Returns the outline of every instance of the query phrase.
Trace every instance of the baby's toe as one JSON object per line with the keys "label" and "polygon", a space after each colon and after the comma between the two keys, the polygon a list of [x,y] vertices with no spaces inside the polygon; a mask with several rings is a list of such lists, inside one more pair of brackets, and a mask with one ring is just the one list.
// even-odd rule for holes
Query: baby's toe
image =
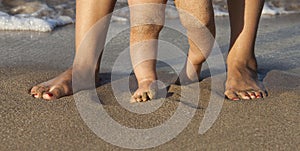
{"label": "baby's toe", "polygon": [[136,103],[137,102],[136,98],[132,96],[130,100],[130,103]]}
{"label": "baby's toe", "polygon": [[142,101],[145,102],[149,100],[151,98],[148,97],[148,93],[147,92],[143,92],[142,97]]}
{"label": "baby's toe", "polygon": [[150,89],[147,93],[148,96],[150,100],[155,99],[157,96],[157,91],[159,90],[155,89]]}
{"label": "baby's toe", "polygon": [[135,92],[133,96],[132,95],[133,100],[130,102],[134,102],[132,103],[137,102],[141,102],[142,100],[142,96],[139,92]]}
{"label": "baby's toe", "polygon": [[137,97],[136,100],[136,102],[142,102],[142,98],[141,97]]}

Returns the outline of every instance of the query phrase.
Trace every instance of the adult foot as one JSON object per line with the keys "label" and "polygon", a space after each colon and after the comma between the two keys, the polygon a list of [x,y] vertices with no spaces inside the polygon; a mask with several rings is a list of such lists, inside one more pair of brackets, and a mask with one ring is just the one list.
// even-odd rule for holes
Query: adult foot
{"label": "adult foot", "polygon": [[143,79],[145,80],[141,80],[138,84],[138,88],[134,93],[132,96],[131,103],[140,102],[145,102],[156,98],[158,88],[156,81],[156,79]]}
{"label": "adult foot", "polygon": [[225,93],[224,93],[228,99],[233,100],[238,100],[243,99],[247,100],[252,99],[262,98],[267,96],[267,92],[262,84],[258,79],[257,72],[257,67],[256,60],[254,57],[242,60],[238,60],[234,55],[232,56],[229,55],[227,61],[228,67],[228,71],[226,83]]}
{"label": "adult foot", "polygon": [[[62,97],[71,95],[76,92],[82,90],[91,88],[95,84],[93,83],[87,82],[87,80],[81,80],[84,79],[91,78],[90,76],[86,75],[83,74],[87,72],[79,71],[77,72],[80,74],[77,74],[78,78],[79,78],[81,83],[80,86],[78,83],[78,90],[73,91],[72,86],[72,82],[73,70],[74,69],[70,68],[58,76],[48,81],[39,84],[31,88],[30,93],[33,97],[37,98],[41,98],[47,100],[53,100],[58,99]],[[99,80],[99,79],[96,74],[96,81]],[[96,72],[97,73],[98,69]]]}
{"label": "adult foot", "polygon": [[50,80],[39,84],[31,88],[30,93],[33,97],[37,98],[41,98],[47,100],[52,100],[60,98],[64,96],[72,95],[73,94],[72,85],[72,68],[68,69],[64,72],[58,76]]}

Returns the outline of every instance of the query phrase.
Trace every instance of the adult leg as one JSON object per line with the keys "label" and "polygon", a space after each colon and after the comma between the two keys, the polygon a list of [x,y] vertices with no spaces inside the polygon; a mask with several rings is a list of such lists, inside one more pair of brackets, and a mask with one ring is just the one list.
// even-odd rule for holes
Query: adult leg
{"label": "adult leg", "polygon": [[[80,69],[88,68],[93,65],[86,62],[80,61],[80,57],[84,57],[78,50],[82,41],[86,38],[92,38],[90,37],[86,37],[86,35],[93,25],[98,22],[98,21],[112,12],[116,1],[114,0],[91,0],[87,1],[81,0],[76,1],[76,41],[75,39],[76,51],[75,58],[78,58],[79,61],[74,60],[74,64],[81,68],[76,69],[76,72],[86,72]],[[37,85],[32,88],[30,92],[35,98],[41,98],[49,100],[57,99],[64,96],[71,95],[75,93],[72,89],[72,77],[73,67],[71,67],[58,76],[50,80]],[[106,35],[108,27],[98,30],[102,37]],[[91,46],[99,40],[99,39],[95,38],[91,40]],[[90,50],[88,49],[86,53],[91,55],[97,50]],[[94,69],[97,74],[99,68],[99,64],[98,62],[96,69]],[[107,19],[105,24],[109,25],[109,19]],[[103,42],[103,38],[101,39]],[[105,43],[101,42],[99,43]]]}
{"label": "adult leg", "polygon": [[131,23],[130,42],[130,51],[133,68],[138,82],[138,88],[135,92],[132,97],[132,102],[140,102],[149,100],[155,98],[156,88],[154,83],[157,79],[156,70],[156,62],[157,48],[159,33],[163,27],[164,21],[164,16],[165,6],[166,0],[128,0],[130,8]]}
{"label": "adult leg", "polygon": [[228,55],[227,61],[228,69],[228,77],[227,77],[225,94],[228,98],[232,100],[261,98],[266,95],[263,85],[259,82],[257,74],[257,64],[254,51],[255,43],[256,36],[260,17],[262,8],[265,0],[228,0],[229,13],[230,17],[231,32],[230,49]]}
{"label": "adult leg", "polygon": [[180,79],[180,83],[187,83],[199,80],[199,72],[200,74],[202,64],[206,59],[210,53],[214,43],[215,31],[214,13],[211,0],[176,0],[175,3],[177,8],[179,12],[182,25],[186,28],[187,32],[188,39],[190,47],[189,49],[187,61],[184,69],[181,75]]}

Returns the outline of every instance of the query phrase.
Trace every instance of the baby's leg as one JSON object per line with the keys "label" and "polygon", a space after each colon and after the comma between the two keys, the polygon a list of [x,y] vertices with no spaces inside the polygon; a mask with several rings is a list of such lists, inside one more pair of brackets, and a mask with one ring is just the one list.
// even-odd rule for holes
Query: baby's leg
{"label": "baby's leg", "polygon": [[227,60],[228,70],[228,75],[226,83],[226,89],[225,94],[228,98],[232,100],[261,98],[266,95],[263,85],[262,86],[258,80],[257,73],[257,64],[254,52],[255,42],[257,30],[262,9],[264,0],[228,0],[229,11],[231,28],[231,36],[230,49]]}
{"label": "baby's leg", "polygon": [[[114,0],[90,0],[88,1],[80,0],[76,2],[76,55],[77,60],[84,59],[85,56],[78,52],[79,46],[85,37],[88,32],[95,23],[112,12],[116,1]],[[72,78],[73,68],[71,67],[58,76],[50,80],[37,85],[30,89],[30,94],[37,98],[41,98],[49,100],[57,99],[64,96],[71,95],[75,93],[72,89]],[[79,68],[75,71],[82,75],[86,72],[81,69],[92,68],[94,69],[91,70],[95,70],[96,75],[99,69],[99,62],[95,69],[91,66],[95,66],[83,61],[78,61],[77,62],[75,58],[74,63]],[[107,28],[99,30],[99,35],[106,37]],[[90,50],[86,50],[88,55],[92,56],[96,53],[97,49]],[[99,43],[99,38],[95,38],[91,41],[91,45],[95,44],[96,42]],[[101,38],[100,43],[104,43],[105,38]],[[109,24],[109,19],[103,24]],[[85,87],[81,88],[85,90]]]}
{"label": "baby's leg", "polygon": [[188,58],[184,69],[180,76],[180,83],[187,83],[196,81],[199,79],[198,77],[201,70],[201,66],[208,56],[211,51],[212,47],[214,43],[215,29],[214,14],[211,0],[176,0],[175,3],[180,15],[180,17],[182,24],[186,29],[190,47],[188,54]]}
{"label": "baby's leg", "polygon": [[140,102],[149,100],[155,98],[156,88],[155,83],[154,83],[157,78],[156,73],[156,59],[158,39],[159,33],[163,26],[164,22],[164,16],[165,6],[166,0],[128,0],[130,8],[131,23],[130,42],[130,50],[132,63],[133,67],[138,83],[138,88],[135,92],[132,97],[132,102]]}

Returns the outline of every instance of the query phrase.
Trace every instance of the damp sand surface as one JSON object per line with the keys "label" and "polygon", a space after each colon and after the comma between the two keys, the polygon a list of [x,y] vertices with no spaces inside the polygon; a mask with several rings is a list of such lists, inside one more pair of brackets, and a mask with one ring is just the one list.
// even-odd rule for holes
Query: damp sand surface
{"label": "damp sand surface", "polygon": [[[162,125],[173,116],[178,107],[183,104],[188,108],[195,108],[195,114],[185,129],[171,141],[147,150],[242,150],[298,150],[300,140],[299,114],[300,102],[300,68],[299,64],[300,50],[300,19],[296,14],[276,17],[263,17],[260,26],[256,47],[256,53],[259,66],[259,74],[269,92],[269,97],[260,100],[250,101],[240,101],[236,102],[224,100],[221,111],[212,127],[202,135],[198,134],[200,124],[208,107],[211,90],[211,81],[221,74],[216,72],[211,79],[210,69],[205,64],[202,73],[203,80],[200,84],[201,94],[195,104],[185,104],[181,99],[182,88],[173,84],[170,89],[170,95],[165,99],[158,99],[163,103],[157,110],[148,114],[136,114],[125,109],[117,102],[112,89],[112,83],[124,80],[122,74],[111,82],[109,70],[117,57],[128,45],[128,30],[120,30],[127,28],[127,24],[112,23],[108,37],[114,37],[109,42],[103,55],[105,56],[101,72],[102,82],[96,89],[98,95],[106,112],[116,121],[122,125],[133,128],[146,129]],[[12,150],[128,150],[106,142],[93,133],[81,117],[75,99],[71,96],[49,102],[32,98],[27,92],[30,87],[47,79],[54,77],[71,65],[74,53],[74,25],[70,25],[58,28],[51,33],[21,32],[0,32],[0,115],[1,151]],[[225,57],[229,39],[229,25],[227,16],[216,20],[217,26],[217,40],[223,54]],[[186,38],[174,39],[174,34],[179,34],[165,27],[161,34],[161,39],[172,42],[185,51],[188,47]],[[158,62],[158,69],[159,79],[167,84],[175,76],[170,67],[162,62]],[[180,27],[178,20],[166,21],[175,27]],[[130,77],[130,88],[135,88],[134,78]],[[216,81],[221,90],[224,81]],[[94,106],[89,107],[96,108],[102,105],[96,101]],[[119,30],[124,31],[117,36],[113,36]],[[191,95],[199,92],[190,91]],[[86,103],[91,99],[86,98]],[[142,108],[144,104],[138,104]],[[107,131],[107,136],[111,133]]]}

